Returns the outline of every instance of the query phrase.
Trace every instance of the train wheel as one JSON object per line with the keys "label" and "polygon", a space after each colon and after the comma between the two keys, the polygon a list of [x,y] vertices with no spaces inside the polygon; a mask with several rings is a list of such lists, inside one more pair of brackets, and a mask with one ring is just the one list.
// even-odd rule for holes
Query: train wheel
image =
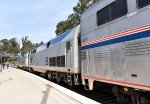
{"label": "train wheel", "polygon": [[61,82],[60,81],[60,73],[56,73],[56,74],[55,78],[57,83]]}
{"label": "train wheel", "polygon": [[[139,101],[140,103],[138,104],[150,104],[150,96],[148,95],[146,95],[143,93],[144,94],[139,97]],[[144,95],[145,95],[145,96],[144,97]]]}

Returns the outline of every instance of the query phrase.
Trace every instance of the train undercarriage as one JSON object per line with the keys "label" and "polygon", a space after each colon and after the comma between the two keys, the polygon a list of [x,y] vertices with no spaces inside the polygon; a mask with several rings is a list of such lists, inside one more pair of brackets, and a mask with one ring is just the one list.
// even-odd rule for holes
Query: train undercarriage
{"label": "train undercarriage", "polygon": [[[123,86],[115,85],[107,83],[97,81],[93,81],[93,89],[91,90],[96,89],[107,90],[107,92],[113,93],[116,97],[117,100],[119,104],[150,104],[150,92],[143,90],[131,88]],[[85,90],[90,90],[90,84],[88,80],[89,79],[85,79],[84,85]]]}
{"label": "train undercarriage", "polygon": [[150,92],[149,92],[142,90],[130,88],[119,86],[113,86],[112,90],[117,99],[118,102],[122,104],[123,103],[132,102],[134,104],[150,104]]}
{"label": "train undercarriage", "polygon": [[57,82],[63,81],[64,82],[71,86],[81,85],[81,81],[80,78],[81,80],[81,75],[77,74],[68,73],[54,72],[50,72],[50,71],[45,74],[47,74],[47,78],[50,80],[53,80]]}
{"label": "train undercarriage", "polygon": [[62,81],[66,83],[71,86],[74,86],[81,85],[81,74],[67,73],[52,71],[46,71],[46,73],[42,73],[37,71],[33,71],[35,70],[31,67],[28,67],[25,66],[21,67],[17,67],[23,70],[28,71],[32,73],[34,73],[38,75],[42,74],[49,80],[54,81],[58,83]]}

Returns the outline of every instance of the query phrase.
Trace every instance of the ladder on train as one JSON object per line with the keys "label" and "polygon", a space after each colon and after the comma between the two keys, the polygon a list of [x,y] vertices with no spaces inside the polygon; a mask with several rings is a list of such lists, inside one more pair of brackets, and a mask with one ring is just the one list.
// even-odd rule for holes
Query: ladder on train
{"label": "ladder on train", "polygon": [[72,77],[71,73],[68,73],[67,76],[67,81],[70,86],[74,85],[73,84],[72,81]]}
{"label": "ladder on train", "polygon": [[85,90],[89,90],[89,83],[87,79],[86,78],[84,88]]}

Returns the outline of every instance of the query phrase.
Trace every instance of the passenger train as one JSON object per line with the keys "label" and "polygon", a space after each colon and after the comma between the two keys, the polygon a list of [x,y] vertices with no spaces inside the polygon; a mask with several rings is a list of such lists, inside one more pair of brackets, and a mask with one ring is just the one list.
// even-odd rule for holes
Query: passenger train
{"label": "passenger train", "polygon": [[150,102],[150,43],[150,0],[101,0],[85,11],[81,16],[81,20],[79,25],[71,29],[41,46],[35,49],[24,55],[20,55],[18,58],[18,67],[23,68],[32,72],[45,73],[49,79],[54,80],[58,82],[63,81],[73,86],[78,85],[84,85],[86,90],[93,90],[98,82],[98,85],[111,86],[113,92],[117,98],[118,102],[123,102],[123,97],[126,95],[130,96],[130,98],[134,104],[149,104]]}

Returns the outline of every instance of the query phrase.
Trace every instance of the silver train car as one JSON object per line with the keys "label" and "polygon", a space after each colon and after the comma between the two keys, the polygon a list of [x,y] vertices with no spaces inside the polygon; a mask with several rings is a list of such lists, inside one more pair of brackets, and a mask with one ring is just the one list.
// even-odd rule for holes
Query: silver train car
{"label": "silver train car", "polygon": [[100,1],[83,13],[81,17],[81,57],[82,69],[81,67],[82,73],[82,83],[88,87],[92,90],[95,82],[101,82],[109,84],[113,86],[112,90],[119,99],[126,94],[130,95],[134,103],[140,103],[144,104],[149,100],[144,100],[150,97],[150,93],[144,93],[150,91],[150,75],[149,77],[150,71],[150,0],[100,0]]}
{"label": "silver train car", "polygon": [[[41,46],[35,49],[28,53],[28,57],[25,58],[29,61],[24,65],[29,71],[34,72],[45,73],[49,79],[58,81],[64,81],[70,85],[78,85],[83,84],[85,87],[85,89],[92,90],[96,87],[102,86],[110,88],[110,86],[114,94],[117,98],[118,102],[122,103],[125,97],[130,98],[134,104],[148,104],[150,101],[150,75],[149,77],[150,69],[150,30],[150,0],[101,0],[85,11],[81,16],[81,20],[80,25],[72,29],[53,39]],[[80,82],[82,78],[82,83]]]}
{"label": "silver train car", "polygon": [[19,54],[17,58],[17,64],[18,68],[20,68],[26,70],[28,65],[29,65],[29,53],[25,53],[27,54]]}
{"label": "silver train car", "polygon": [[71,29],[57,37],[53,39],[41,46],[31,51],[28,55],[30,57],[26,58],[28,57],[25,58],[29,60],[28,64],[20,65],[26,67],[26,70],[33,72],[39,73],[43,73],[48,75],[48,78],[52,80],[56,80],[57,82],[62,81],[64,81],[70,85],[77,85],[81,84],[81,76],[80,59],[79,55],[80,47],[79,49],[80,41],[79,33],[80,31],[80,26],[77,26],[72,29]]}

